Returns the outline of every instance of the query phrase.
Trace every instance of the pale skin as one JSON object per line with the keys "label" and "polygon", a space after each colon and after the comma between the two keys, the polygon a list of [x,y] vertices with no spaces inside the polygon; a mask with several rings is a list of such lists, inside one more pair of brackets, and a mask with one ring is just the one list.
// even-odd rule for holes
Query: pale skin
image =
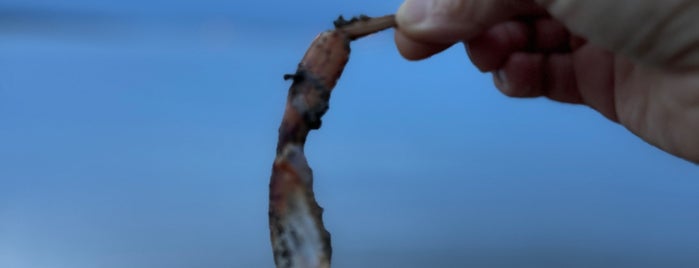
{"label": "pale skin", "polygon": [[647,142],[669,153],[699,164],[699,1],[693,0],[428,0],[406,0],[395,16],[399,27],[394,38],[401,55],[410,60],[425,59],[458,43],[465,43],[470,60],[483,72],[492,72],[495,86],[505,95],[513,97],[546,97],[559,102],[581,104],[591,107],[610,120],[619,123]]}

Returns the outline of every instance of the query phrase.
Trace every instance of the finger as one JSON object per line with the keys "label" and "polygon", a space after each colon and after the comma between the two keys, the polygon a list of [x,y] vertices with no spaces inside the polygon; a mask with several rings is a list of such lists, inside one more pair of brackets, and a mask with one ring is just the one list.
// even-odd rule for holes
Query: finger
{"label": "finger", "polygon": [[450,47],[450,45],[444,44],[432,44],[428,43],[418,42],[406,37],[402,32],[396,30],[394,37],[396,45],[401,55],[405,58],[409,60],[418,60],[422,59],[427,58],[446,49]]}
{"label": "finger", "polygon": [[545,13],[543,9],[531,0],[406,0],[399,9],[396,15],[398,30],[402,32],[408,37],[417,41],[436,44],[452,44],[461,40],[468,40],[493,25],[516,16]]}
{"label": "finger", "polygon": [[492,71],[501,68],[505,63],[512,53],[525,50],[529,43],[530,29],[525,23],[517,21],[508,21],[499,24],[479,35],[472,40],[466,43],[467,51],[472,63],[482,71]]}
{"label": "finger", "polygon": [[534,33],[533,34],[532,46],[536,51],[543,52],[568,52],[571,50],[570,35],[567,29],[559,21],[549,18],[538,19],[533,22]]}
{"label": "finger", "polygon": [[577,50],[581,47],[587,43],[587,40],[579,36],[575,35],[571,35],[569,43],[570,49],[573,51]]}
{"label": "finger", "polygon": [[573,57],[575,76],[577,79],[577,86],[584,103],[590,106],[613,121],[618,121],[615,104],[614,85],[614,58],[612,54],[606,50],[601,49],[592,45],[584,45],[576,51]]}
{"label": "finger", "polygon": [[591,107],[613,121],[618,121],[613,88],[614,84],[613,69],[614,61],[611,53],[590,45],[585,45],[573,54],[550,54],[517,52],[511,55],[501,69],[495,71],[493,76],[496,87],[505,95],[513,97],[534,97],[545,96],[553,100],[569,103],[583,103]]}
{"label": "finger", "polygon": [[494,79],[496,86],[503,94],[513,97],[537,97],[544,96],[556,101],[567,103],[582,103],[583,99],[581,97],[577,87],[575,74],[571,54],[554,54],[548,55],[540,53],[531,53],[517,52],[511,56],[503,67],[494,73]]}
{"label": "finger", "polygon": [[497,88],[504,94],[511,97],[540,97],[543,93],[543,84],[545,62],[546,58],[544,54],[539,53],[535,53],[516,52],[511,55],[501,69],[494,72],[494,81]]}
{"label": "finger", "polygon": [[492,71],[501,68],[502,66],[512,53],[519,51],[526,52],[561,53],[570,52],[571,47],[569,34],[561,24],[549,18],[537,19],[530,23],[519,21],[507,21],[494,26],[472,39],[467,46],[469,56],[474,64],[482,71]]}
{"label": "finger", "polygon": [[543,89],[543,95],[553,100],[566,103],[583,103],[583,100],[578,89],[573,62],[573,56],[570,54],[550,54],[546,62],[545,71],[547,75],[543,77],[544,82]]}

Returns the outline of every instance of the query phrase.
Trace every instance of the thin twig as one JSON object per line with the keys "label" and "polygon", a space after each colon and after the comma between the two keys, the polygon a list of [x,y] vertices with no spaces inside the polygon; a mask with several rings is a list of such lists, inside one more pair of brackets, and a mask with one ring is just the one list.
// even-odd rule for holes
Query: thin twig
{"label": "thin twig", "polygon": [[[371,18],[364,16],[355,17],[355,21],[350,20],[348,24],[341,26],[340,29],[346,33],[351,40],[357,39],[365,36],[382,30],[387,28],[396,27],[395,16],[393,15],[388,15],[380,17]],[[342,20],[341,16],[338,20]],[[335,25],[338,25],[337,20]]]}
{"label": "thin twig", "polygon": [[309,130],[320,128],[321,118],[328,108],[330,95],[348,60],[350,51],[349,45],[350,41],[395,26],[393,14],[384,17],[372,18],[365,16],[356,17],[348,21],[340,17],[335,23],[336,29],[324,32],[317,36],[299,64],[296,73],[285,75],[284,78],[293,80],[287,98],[286,106],[279,132],[276,158],[274,162],[270,184],[270,196],[269,219],[271,238],[275,262],[278,268],[329,268],[332,251],[329,232],[325,229],[322,218],[322,209],[316,202],[312,186],[313,182],[312,172],[304,156],[304,146]]}

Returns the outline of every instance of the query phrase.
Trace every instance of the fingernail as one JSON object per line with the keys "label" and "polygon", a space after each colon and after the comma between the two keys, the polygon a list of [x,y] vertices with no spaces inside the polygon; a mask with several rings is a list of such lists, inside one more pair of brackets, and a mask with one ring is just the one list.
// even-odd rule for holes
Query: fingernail
{"label": "fingernail", "polygon": [[397,22],[398,20],[399,27],[408,27],[416,25],[424,21],[426,17],[427,10],[431,1],[427,0],[406,0],[400,7],[396,14]]}
{"label": "fingernail", "polygon": [[493,74],[495,78],[497,86],[501,88],[502,90],[506,91],[510,88],[509,87],[507,80],[507,77],[504,70],[500,69],[495,71],[494,70]]}

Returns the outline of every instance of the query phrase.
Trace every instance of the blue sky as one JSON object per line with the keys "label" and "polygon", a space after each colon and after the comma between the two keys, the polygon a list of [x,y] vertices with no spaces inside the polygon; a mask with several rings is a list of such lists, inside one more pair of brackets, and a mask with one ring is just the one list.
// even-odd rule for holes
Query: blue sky
{"label": "blue sky", "polygon": [[[167,5],[153,1],[71,1],[5,0],[0,7],[0,267],[26,268],[43,267],[273,267],[267,227],[267,188],[279,124],[289,83],[280,78],[293,70],[314,36],[331,25],[336,15],[381,15],[394,12],[401,1],[169,1]],[[335,267],[466,267],[687,267],[699,265],[699,167],[661,152],[587,108],[536,99],[507,99],[493,88],[490,75],[480,73],[470,65],[460,45],[423,62],[409,62],[398,56],[390,31],[355,42],[351,59],[333,94],[322,128],[310,135],[306,152],[316,177],[317,199],[326,210],[325,221],[333,237]]]}

